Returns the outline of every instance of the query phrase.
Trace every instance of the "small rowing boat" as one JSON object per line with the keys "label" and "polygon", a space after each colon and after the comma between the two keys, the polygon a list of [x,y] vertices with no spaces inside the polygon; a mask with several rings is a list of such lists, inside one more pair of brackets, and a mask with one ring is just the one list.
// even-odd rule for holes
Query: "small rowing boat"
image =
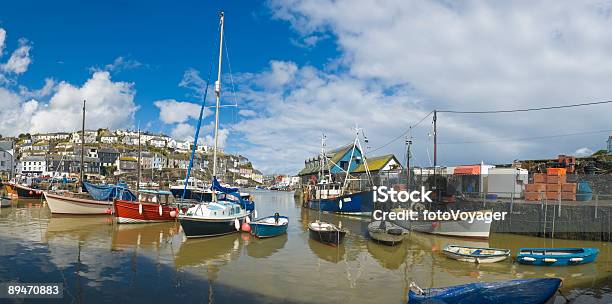
{"label": "small rowing boat", "polygon": [[517,261],[522,264],[545,266],[558,266],[577,265],[589,263],[595,261],[599,252],[598,248],[521,248],[517,256]]}
{"label": "small rowing boat", "polygon": [[340,244],[346,235],[346,231],[340,228],[333,224],[324,222],[318,220],[309,224],[309,232],[310,238],[328,245],[336,246]]}
{"label": "small rowing boat", "polygon": [[286,233],[289,221],[289,219],[285,216],[281,216],[276,212],[275,215],[262,218],[256,219],[250,223],[251,230],[251,234],[259,238],[264,238],[276,236]]}
{"label": "small rowing boat", "polygon": [[506,249],[488,248],[474,247],[453,245],[449,245],[444,248],[442,252],[448,257],[457,260],[466,262],[479,263],[493,263],[505,260],[510,254],[510,250]]}
{"label": "small rowing boat", "polygon": [[448,304],[471,303],[485,304],[502,303],[543,304],[553,300],[557,291],[561,285],[561,279],[555,278],[541,278],[537,279],[531,279],[513,280],[497,282],[482,282],[439,288],[421,289],[412,282],[408,296],[408,304],[431,303],[443,303]]}
{"label": "small rowing boat", "polygon": [[386,245],[394,245],[399,244],[403,241],[404,235],[404,229],[390,222],[384,221],[372,221],[368,226],[368,233],[372,239]]}

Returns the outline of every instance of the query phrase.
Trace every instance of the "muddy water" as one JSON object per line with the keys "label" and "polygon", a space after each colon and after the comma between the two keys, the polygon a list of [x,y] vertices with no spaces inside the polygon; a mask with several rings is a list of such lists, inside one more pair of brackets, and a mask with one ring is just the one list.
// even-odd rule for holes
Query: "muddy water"
{"label": "muddy water", "polygon": [[[408,285],[413,281],[424,287],[436,287],[480,281],[491,281],[517,278],[560,277],[564,279],[562,294],[574,303],[612,303],[612,243],[553,240],[496,233],[487,241],[457,239],[412,233],[401,246],[389,247],[372,242],[367,237],[367,222],[354,218],[323,214],[321,219],[337,223],[350,231],[341,247],[334,248],[309,240],[307,224],[318,217],[318,212],[300,208],[290,193],[251,190],[255,195],[259,215],[278,213],[290,216],[288,235],[261,240],[242,234],[206,239],[186,240],[177,223],[116,225],[109,216],[70,217],[51,216],[47,207],[39,201],[14,201],[12,207],[0,209],[0,281],[33,282],[61,282],[66,286],[64,297],[60,302],[90,303],[126,300],[137,303],[186,300],[190,302],[222,303],[233,302],[365,303],[405,303]],[[601,250],[597,263],[568,267],[543,267],[519,265],[510,260],[494,264],[476,265],[447,259],[439,251],[449,243],[512,249],[514,257],[518,247],[597,247]],[[565,303],[560,296],[556,303]]]}

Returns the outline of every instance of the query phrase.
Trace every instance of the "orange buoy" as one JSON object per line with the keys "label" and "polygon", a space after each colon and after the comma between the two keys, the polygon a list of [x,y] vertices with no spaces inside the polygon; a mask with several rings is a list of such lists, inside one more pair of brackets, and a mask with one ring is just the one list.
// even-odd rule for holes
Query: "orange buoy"
{"label": "orange buoy", "polygon": [[249,224],[245,222],[242,225],[241,230],[242,228],[242,231],[246,232],[250,232],[251,230],[251,228]]}
{"label": "orange buoy", "polygon": [[169,213],[171,217],[174,217],[172,218],[176,217],[177,211],[173,209],[173,210],[169,212],[171,213]]}

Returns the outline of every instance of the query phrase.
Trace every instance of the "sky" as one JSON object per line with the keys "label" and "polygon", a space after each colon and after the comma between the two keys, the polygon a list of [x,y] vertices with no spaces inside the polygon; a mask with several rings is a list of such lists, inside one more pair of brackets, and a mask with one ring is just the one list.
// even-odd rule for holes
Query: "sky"
{"label": "sky", "polygon": [[[433,162],[432,110],[478,111],[529,108],[612,100],[612,1],[542,1],[535,3],[520,1],[478,1],[274,0],[259,1],[148,1],[146,5],[132,1],[54,1],[11,1],[0,10],[0,134],[7,136],[37,132],[72,131],[80,128],[82,100],[87,99],[87,128],[138,128],[167,134],[179,139],[193,139],[207,80],[214,82],[217,68],[219,10],[226,12],[223,64],[221,110],[219,140],[225,151],[243,154],[265,173],[297,173],[306,158],[318,154],[321,134],[325,132],[329,149],[352,142],[356,126],[362,129],[363,146],[369,156],[393,153],[404,163],[406,134],[413,140],[413,165],[428,166]],[[612,103],[571,109],[487,115],[439,113],[438,118],[438,165],[509,163],[516,159],[552,158],[559,154],[586,155],[605,147],[612,130]],[[208,94],[199,142],[213,143],[214,94]]]}

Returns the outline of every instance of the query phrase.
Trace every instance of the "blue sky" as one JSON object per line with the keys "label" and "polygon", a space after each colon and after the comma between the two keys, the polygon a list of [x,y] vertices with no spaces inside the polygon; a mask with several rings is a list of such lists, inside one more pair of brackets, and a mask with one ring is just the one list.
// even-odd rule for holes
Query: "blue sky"
{"label": "blue sky", "polygon": [[[178,3],[151,1],[144,4],[133,1],[82,2],[78,1],[14,1],[4,4],[0,14],[0,135],[14,135],[23,132],[40,132],[79,129],[81,99],[88,99],[88,127],[134,128],[139,124],[144,128],[182,138],[192,138],[199,107],[198,91],[207,73],[211,56],[216,56],[218,10],[226,12],[226,38],[234,87],[232,92],[227,59],[224,55],[224,103],[238,102],[239,108],[222,110],[221,141],[226,150],[246,155],[265,172],[297,172],[306,158],[318,153],[320,133],[326,132],[330,148],[352,142],[354,125],[362,127],[369,140],[366,154],[393,153],[404,160],[404,137],[387,144],[434,109],[473,110],[525,108],[588,102],[612,99],[612,35],[611,2],[599,1],[564,3],[549,0],[536,3],[463,1],[451,4],[445,1],[301,0],[273,0],[265,1],[182,1]],[[439,164],[508,163],[516,159],[555,157],[559,154],[586,155],[603,147],[612,127],[609,118],[611,104],[586,108],[485,116],[441,114],[439,118]],[[429,118],[413,130],[415,165],[431,166],[432,153],[431,122]],[[212,115],[207,110],[201,140],[211,143]],[[581,132],[581,136],[553,136]],[[525,137],[545,137],[536,142]]]}

